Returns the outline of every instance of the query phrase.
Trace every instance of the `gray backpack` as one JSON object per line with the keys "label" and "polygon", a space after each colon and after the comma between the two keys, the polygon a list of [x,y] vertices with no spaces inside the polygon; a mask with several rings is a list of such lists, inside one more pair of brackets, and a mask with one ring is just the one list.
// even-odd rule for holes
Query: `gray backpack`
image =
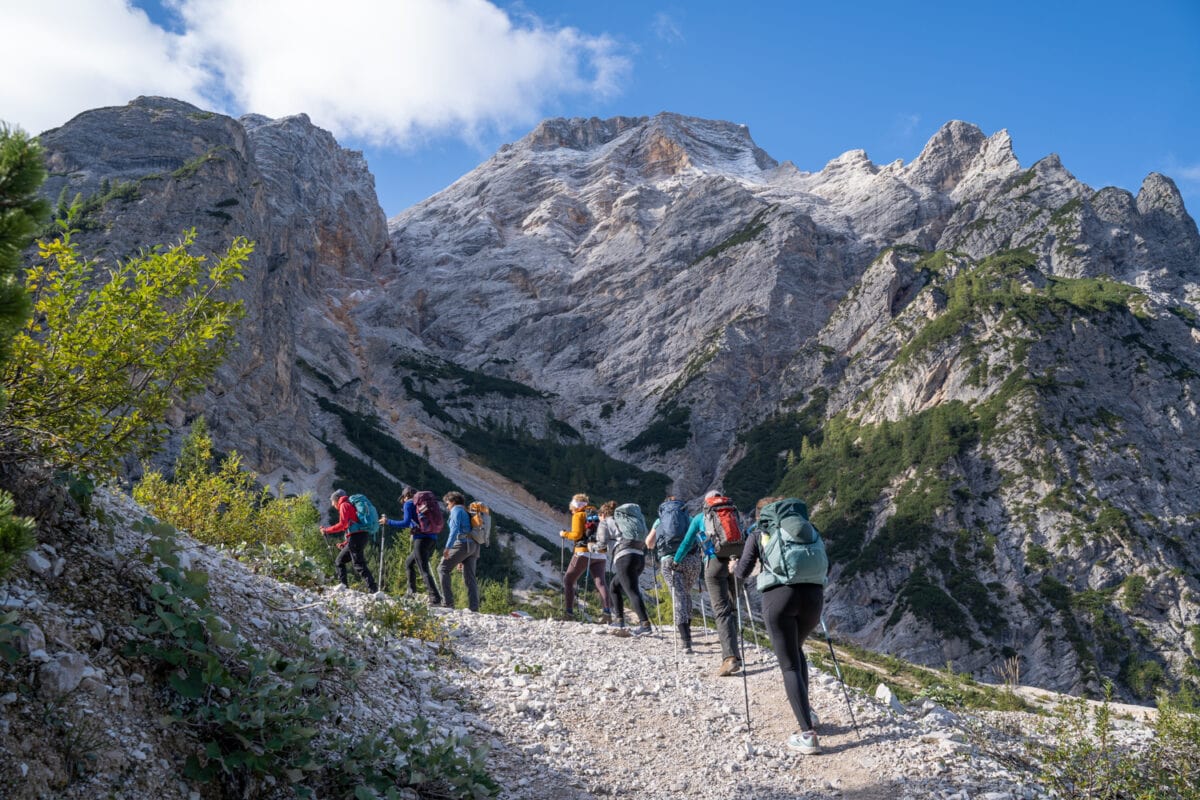
{"label": "gray backpack", "polygon": [[632,548],[640,552],[644,552],[644,540],[648,533],[648,528],[640,507],[633,502],[616,507],[613,514],[613,520],[619,534],[618,540],[609,546],[614,552]]}

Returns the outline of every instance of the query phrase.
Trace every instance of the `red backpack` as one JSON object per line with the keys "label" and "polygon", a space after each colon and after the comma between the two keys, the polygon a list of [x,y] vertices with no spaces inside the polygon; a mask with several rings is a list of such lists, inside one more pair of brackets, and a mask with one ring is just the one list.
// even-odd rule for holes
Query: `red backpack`
{"label": "red backpack", "polygon": [[424,490],[416,493],[413,500],[418,519],[418,529],[421,533],[436,534],[441,532],[445,522],[443,511],[433,491]]}
{"label": "red backpack", "polygon": [[704,528],[705,534],[714,549],[716,556],[720,558],[740,557],[744,544],[744,535],[740,525],[739,514],[729,497],[717,495],[706,500],[704,511]]}

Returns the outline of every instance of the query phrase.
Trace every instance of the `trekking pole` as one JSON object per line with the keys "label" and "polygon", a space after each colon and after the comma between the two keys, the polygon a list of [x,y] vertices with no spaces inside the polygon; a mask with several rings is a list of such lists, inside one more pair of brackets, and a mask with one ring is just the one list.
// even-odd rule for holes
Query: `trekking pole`
{"label": "trekking pole", "polygon": [[588,604],[588,588],[591,581],[590,573],[592,560],[586,553],[586,563],[585,582],[583,592],[583,598],[582,615],[586,622],[591,623],[592,619],[590,615]]}
{"label": "trekking pole", "polygon": [[742,593],[744,597],[746,605],[746,613],[751,629],[752,637],[754,641],[756,648],[760,650],[762,649],[754,623],[753,610],[750,601],[747,585],[743,582],[742,585]]}
{"label": "trekking pole", "polygon": [[859,739],[862,739],[861,733],[858,727],[853,711],[847,688],[842,676],[829,633],[822,613],[821,618],[821,626],[825,634],[838,679],[841,684],[854,727]]}
{"label": "trekking pole", "polygon": [[709,632],[703,592],[701,592],[699,596],[699,603],[701,611],[703,624],[705,629],[705,635],[707,639],[710,632]]}
{"label": "trekking pole", "polygon": [[660,628],[662,627],[661,606],[661,590],[659,584],[659,564],[656,557],[654,560],[654,576],[656,613],[658,626]]}
{"label": "trekking pole", "polygon": [[384,552],[386,544],[386,527],[381,523],[379,527],[379,544],[380,552],[379,571],[378,586],[380,591],[384,591],[384,580],[383,576],[384,560]]}
{"label": "trekking pole", "polygon": [[745,655],[744,630],[742,625],[741,604],[741,597],[735,592],[735,600],[737,607],[739,642],[739,656],[742,662],[742,673],[745,704],[746,724],[747,729],[746,738],[747,756],[753,756],[750,735],[751,727],[748,691],[747,668]]}

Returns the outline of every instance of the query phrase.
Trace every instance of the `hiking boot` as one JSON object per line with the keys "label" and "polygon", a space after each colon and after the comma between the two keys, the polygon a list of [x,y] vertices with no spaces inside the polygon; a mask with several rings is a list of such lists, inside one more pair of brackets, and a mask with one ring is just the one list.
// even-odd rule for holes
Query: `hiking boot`
{"label": "hiking boot", "polygon": [[651,634],[652,630],[650,625],[647,623],[643,623],[632,629],[630,634],[635,637],[645,636]]}
{"label": "hiking boot", "polygon": [[599,620],[599,624],[610,624],[613,618],[610,612],[606,610],[600,615]]}
{"label": "hiking boot", "polygon": [[557,621],[572,622],[578,621],[576,615],[572,613],[563,612],[557,617]]}
{"label": "hiking boot", "polygon": [[742,665],[739,659],[735,656],[729,656],[724,659],[718,672],[718,676],[729,676],[734,674],[741,670]]}
{"label": "hiking boot", "polygon": [[816,734],[812,731],[798,733],[792,734],[787,741],[787,746],[791,749],[805,755],[821,754],[822,753]]}
{"label": "hiking boot", "polygon": [[692,647],[692,641],[690,623],[680,623],[677,628],[683,648],[684,654],[693,655],[694,651]]}
{"label": "hiking boot", "polygon": [[613,623],[608,626],[609,631],[614,635],[623,638],[627,638],[633,635],[627,627],[623,624],[619,624]]}

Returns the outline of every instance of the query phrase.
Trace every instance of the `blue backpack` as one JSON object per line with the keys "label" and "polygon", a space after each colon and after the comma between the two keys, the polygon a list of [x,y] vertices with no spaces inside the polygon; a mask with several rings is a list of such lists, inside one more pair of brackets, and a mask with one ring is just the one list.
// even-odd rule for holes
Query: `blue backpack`
{"label": "blue backpack", "polygon": [[691,520],[682,501],[676,500],[668,500],[660,505],[658,512],[659,519],[655,544],[655,550],[660,559],[666,556],[674,554],[685,537]]}
{"label": "blue backpack", "polygon": [[349,527],[350,532],[366,531],[371,535],[373,542],[378,533],[380,525],[380,516],[371,502],[365,495],[357,494],[349,496],[349,501],[354,505],[358,520]]}

